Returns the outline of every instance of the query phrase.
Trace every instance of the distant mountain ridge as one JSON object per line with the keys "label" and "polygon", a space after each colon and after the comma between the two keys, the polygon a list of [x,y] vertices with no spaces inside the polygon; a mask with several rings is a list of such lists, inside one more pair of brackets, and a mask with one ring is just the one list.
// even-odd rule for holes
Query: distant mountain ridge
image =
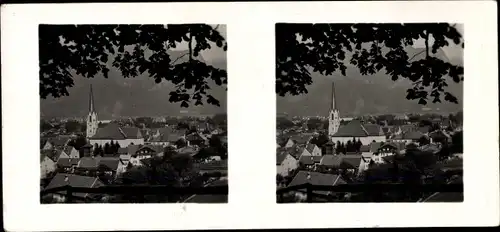
{"label": "distant mountain ridge", "polygon": [[[331,83],[335,82],[336,100],[337,106],[342,117],[369,114],[423,112],[427,110],[435,112],[455,112],[463,109],[463,82],[457,83],[453,82],[450,77],[448,82],[449,86],[444,89],[454,94],[459,100],[459,104],[445,102],[442,95],[442,103],[433,104],[429,103],[425,106],[417,104],[417,100],[406,100],[406,90],[412,86],[410,81],[405,79],[404,80],[392,81],[390,76],[387,75],[382,71],[373,75],[362,76],[358,68],[351,65],[347,65],[346,77],[336,72],[330,76],[324,76],[318,73],[312,73],[313,83],[307,87],[309,93],[297,96],[287,96],[283,97],[277,96],[277,113],[281,114],[285,113],[292,116],[327,116],[331,103]],[[406,49],[410,57],[417,54],[414,59],[417,60],[426,55],[422,52],[423,48],[416,48],[410,47]],[[434,56],[457,65],[463,65],[463,60],[450,60],[441,49]]]}
{"label": "distant mountain ridge", "polygon": [[[85,117],[88,113],[88,101],[90,84],[92,84],[95,102],[96,111],[100,120],[110,119],[127,116],[159,116],[200,115],[210,115],[218,113],[225,113],[227,105],[226,94],[225,88],[218,86],[214,83],[209,83],[211,88],[210,93],[220,101],[220,107],[210,105],[206,103],[202,106],[194,106],[194,102],[187,108],[181,108],[179,103],[170,103],[168,100],[170,91],[174,90],[173,84],[164,80],[160,83],[156,84],[153,79],[148,76],[147,72],[134,78],[124,78],[119,71],[114,68],[110,68],[108,80],[101,75],[89,79],[78,76],[73,77],[75,83],[74,86],[68,89],[70,95],[55,99],[50,97],[49,98],[40,100],[41,108],[41,114],[45,117]],[[200,60],[221,69],[226,69],[226,58],[213,59],[205,62],[200,55]],[[176,59],[182,56],[187,51],[169,51],[172,60]],[[187,61],[188,57],[184,56],[175,63],[179,63]]]}

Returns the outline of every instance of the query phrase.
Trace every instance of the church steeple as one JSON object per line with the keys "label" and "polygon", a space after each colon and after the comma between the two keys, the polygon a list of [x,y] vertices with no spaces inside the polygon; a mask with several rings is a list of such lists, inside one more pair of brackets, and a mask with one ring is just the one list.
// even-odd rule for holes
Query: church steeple
{"label": "church steeple", "polygon": [[332,84],[332,95],[331,110],[335,110],[337,106],[336,104],[335,91],[335,86],[333,81]]}
{"label": "church steeple", "polygon": [[90,85],[89,100],[89,112],[87,118],[87,128],[86,132],[87,138],[90,138],[96,134],[98,126],[97,112],[95,110],[94,100],[93,93],[92,85]]}
{"label": "church steeple", "polygon": [[333,81],[332,83],[332,87],[331,98],[332,96],[331,103],[331,108],[329,114],[329,120],[328,133],[330,137],[336,134],[340,126],[340,118],[339,111],[337,108],[335,93],[335,87]]}
{"label": "church steeple", "polygon": [[94,100],[93,95],[92,84],[90,84],[89,100],[89,113],[95,112]]}

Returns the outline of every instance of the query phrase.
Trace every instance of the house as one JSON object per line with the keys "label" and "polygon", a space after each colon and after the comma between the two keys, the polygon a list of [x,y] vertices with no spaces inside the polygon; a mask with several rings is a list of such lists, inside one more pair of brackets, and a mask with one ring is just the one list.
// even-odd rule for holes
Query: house
{"label": "house", "polygon": [[322,157],[319,164],[320,165],[323,167],[327,168],[329,170],[333,170],[331,169],[340,167],[342,160],[342,156],[336,155],[324,155],[326,156],[322,156]]}
{"label": "house", "polygon": [[374,163],[380,164],[385,162],[383,158],[387,156],[390,156],[398,154],[403,150],[405,149],[405,143],[399,143],[391,142],[389,143],[379,144],[378,147],[375,144],[374,147],[377,150],[372,154],[372,159]]}
{"label": "house", "polygon": [[306,148],[306,147],[297,146],[295,151],[296,151],[295,155],[293,156],[298,157],[299,160],[302,156],[313,156]]}
{"label": "house", "polygon": [[361,172],[364,171],[364,165],[362,164],[363,158],[362,160],[362,155],[358,153],[359,154],[349,154],[343,155],[341,156],[342,160],[339,169],[348,171],[348,172],[356,174]]}
{"label": "house", "polygon": [[185,138],[186,131],[184,130],[174,130],[174,128],[170,127],[163,127],[165,128],[160,128],[156,130],[156,131],[150,138],[147,143],[153,145],[160,145],[165,146],[169,145],[174,144],[181,138]]}
{"label": "house", "polygon": [[118,144],[122,147],[126,147],[132,144],[136,145],[140,144],[144,144],[144,138],[143,138],[139,128],[133,127],[121,127],[115,123],[111,123],[102,128],[98,128],[96,133],[89,139],[91,144],[97,144],[103,147],[106,143],[110,144],[112,140],[113,141]]}
{"label": "house", "polygon": [[186,136],[186,140],[188,141],[188,145],[195,146],[203,147],[208,145],[208,141],[209,141],[207,137],[198,132],[197,133],[193,133]]}
{"label": "house", "polygon": [[80,152],[73,147],[68,145],[62,149],[58,151],[60,153],[59,158],[71,158],[75,159],[80,158]]}
{"label": "house", "polygon": [[213,161],[205,163],[197,163],[193,164],[193,168],[198,171],[200,175],[207,174],[211,175],[220,173],[223,176],[227,176],[228,165],[227,160],[222,160],[220,161]]}
{"label": "house", "polygon": [[136,156],[133,158],[136,158],[140,160],[147,158],[151,158],[155,156],[163,156],[163,153],[164,147],[160,145],[145,145],[143,146],[139,146],[139,147],[132,156]]}
{"label": "house", "polygon": [[386,142],[386,137],[380,125],[374,124],[365,124],[358,120],[352,120],[347,124],[339,127],[337,132],[331,135],[331,141],[335,143],[339,142],[342,143],[346,143],[354,138],[356,140],[360,140],[363,145],[367,145],[373,142],[373,141],[378,142]]}
{"label": "house", "polygon": [[124,164],[120,158],[112,157],[103,157],[99,159],[98,166],[98,170],[103,172],[111,176],[115,177],[119,175],[121,173],[125,172],[126,165]]}
{"label": "house", "polygon": [[45,144],[42,149],[43,150],[58,149],[62,149],[71,141],[71,137],[67,136],[63,136],[61,135],[56,137],[48,138],[45,142]]}
{"label": "house", "polygon": [[322,151],[321,150],[317,145],[310,143],[306,146],[306,150],[309,151],[307,152],[313,156],[320,156],[322,155]]}
{"label": "house", "polygon": [[[299,171],[295,176],[288,186],[288,187],[300,185],[308,183],[314,185],[330,186],[334,186],[342,184],[346,184],[346,181],[342,179],[340,175],[326,174],[317,172]],[[329,197],[334,195],[334,193],[329,191],[314,191],[313,193],[317,196]],[[296,197],[304,199],[306,196],[306,189],[300,189],[295,192]]]}
{"label": "house", "polygon": [[59,170],[59,172],[72,173],[73,173],[75,169],[79,162],[79,159],[66,158],[62,158],[57,160],[57,167]]}
{"label": "house", "polygon": [[443,144],[446,143],[450,143],[452,142],[451,137],[451,135],[446,132],[442,130],[437,130],[430,133],[429,132],[430,143],[439,143]]}
{"label": "house", "polygon": [[47,156],[43,153],[41,153],[40,157],[40,161],[41,177],[42,179],[46,177],[47,175],[48,174],[56,170],[56,162]]}
{"label": "house", "polygon": [[[50,182],[45,189],[46,190],[66,186],[76,187],[83,188],[96,188],[104,185],[98,178],[94,177],[75,175],[74,174],[58,173]],[[74,192],[73,197],[76,202],[85,202],[89,198],[93,198],[98,196],[96,194],[82,193]],[[52,194],[57,199],[63,199],[66,195],[66,191],[62,191]]]}
{"label": "house", "polygon": [[288,153],[279,153],[281,154],[277,154],[277,159],[276,163],[277,169],[277,174],[279,174],[284,177],[288,175],[290,171],[297,169],[298,165],[298,161],[292,156]]}
{"label": "house", "polygon": [[310,156],[300,156],[299,161],[299,165],[301,165],[307,168],[315,168],[321,162],[322,156],[312,156],[308,155]]}
{"label": "house", "polygon": [[418,142],[425,134],[419,131],[409,131],[402,134],[398,134],[394,136],[390,139],[391,142],[402,143],[407,143],[405,144],[414,143],[418,143]]}
{"label": "house", "polygon": [[88,175],[96,174],[99,172],[103,172],[110,175],[115,176],[120,173],[124,172],[126,167],[119,157],[82,157],[79,161],[76,169],[79,173]]}

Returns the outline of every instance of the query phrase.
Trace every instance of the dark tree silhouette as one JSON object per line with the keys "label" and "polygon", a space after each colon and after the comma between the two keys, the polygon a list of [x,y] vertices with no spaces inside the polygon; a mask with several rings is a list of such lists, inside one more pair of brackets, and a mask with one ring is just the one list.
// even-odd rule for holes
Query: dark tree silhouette
{"label": "dark tree silhouette", "polygon": [[[206,80],[211,78],[218,86],[227,84],[227,72],[200,61],[197,59],[201,51],[211,48],[210,42],[227,51],[227,43],[218,31],[210,25],[202,24],[184,24],[180,25],[39,25],[40,95],[43,99],[50,95],[56,98],[70,95],[67,88],[74,86],[71,71],[75,71],[77,75],[91,79],[101,72],[106,79],[110,70],[108,59],[113,67],[118,69],[125,78],[135,77],[146,72],[157,84],[164,80],[172,82],[176,87],[175,91],[170,92],[169,102],[180,103],[182,107],[188,107],[193,100],[195,105],[202,105],[204,100],[209,104],[219,106],[219,101],[206,92],[210,88]],[[184,42],[188,44],[188,52],[181,57],[188,56],[188,62],[177,62],[180,57],[175,60],[166,52],[176,47],[176,42]]]}
{"label": "dark tree silhouette", "polygon": [[422,145],[426,145],[430,143],[429,139],[425,136],[421,136],[418,141],[419,144]]}
{"label": "dark tree silhouette", "polygon": [[79,136],[75,139],[72,139],[68,144],[68,145],[73,147],[77,150],[81,150],[79,149],[84,146],[87,142],[86,138],[83,136]]}
{"label": "dark tree silhouette", "polygon": [[175,144],[177,148],[181,148],[187,146],[187,143],[185,139],[183,138],[178,139],[175,143]]}
{"label": "dark tree silhouette", "polygon": [[316,145],[320,148],[324,146],[322,145],[325,145],[329,140],[328,136],[324,133],[320,133],[322,134],[319,134],[319,136],[315,137],[311,140],[311,143]]}
{"label": "dark tree silhouette", "polygon": [[277,120],[277,128],[282,129],[287,129],[293,127],[295,125],[292,121],[285,117],[278,117]]}
{"label": "dark tree silhouette", "polygon": [[[441,102],[441,96],[444,91],[444,101],[458,103],[458,99],[444,89],[448,86],[445,76],[449,76],[456,83],[463,81],[463,67],[455,65],[432,56],[441,48],[449,45],[448,39],[458,44],[464,45],[462,37],[455,27],[446,23],[406,24],[292,24],[278,23],[276,27],[276,93],[283,97],[287,94],[296,95],[307,93],[306,87],[313,82],[310,71],[318,72],[324,75],[330,75],[337,71],[345,76],[347,67],[344,63],[348,58],[350,63],[358,67],[362,75],[369,75],[384,70],[394,81],[400,78],[409,79],[413,84],[413,88],[408,89],[406,98],[410,100],[418,100],[419,104],[427,105],[428,97],[432,97],[432,102]],[[422,54],[415,54],[410,58],[404,48],[413,45],[415,39],[423,39],[425,42],[424,59],[413,59]],[[431,37],[435,40],[433,44],[428,44]]]}

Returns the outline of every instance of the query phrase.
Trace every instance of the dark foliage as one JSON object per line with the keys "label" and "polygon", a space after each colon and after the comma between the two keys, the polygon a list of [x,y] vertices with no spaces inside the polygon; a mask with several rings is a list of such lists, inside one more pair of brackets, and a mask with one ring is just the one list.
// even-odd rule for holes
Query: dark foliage
{"label": "dark foliage", "polygon": [[[207,81],[211,79],[218,85],[227,85],[227,74],[225,70],[216,68],[197,59],[201,51],[212,48],[209,42],[215,43],[217,47],[227,49],[226,41],[215,28],[205,24],[184,24],[180,25],[39,25],[40,95],[43,99],[50,95],[56,98],[69,95],[68,88],[73,86],[74,82],[71,72],[75,71],[77,75],[91,79],[101,72],[106,79],[111,68],[117,68],[125,78],[135,77],[146,72],[157,84],[163,80],[168,81],[176,86],[176,90],[170,93],[169,102],[180,103],[182,107],[187,107],[194,101],[194,105],[202,105],[204,101],[209,104],[219,106],[219,101],[207,92],[210,88]],[[177,62],[179,58],[172,60],[167,51],[176,47],[176,43],[183,42],[188,43],[189,51],[182,56],[188,56],[188,62]],[[112,66],[108,65],[109,60]]]}
{"label": "dark foliage", "polygon": [[[458,99],[444,89],[448,86],[446,76],[457,83],[463,80],[463,67],[455,65],[437,58],[433,56],[439,49],[449,45],[448,39],[454,43],[464,45],[462,37],[454,27],[446,23],[406,24],[292,24],[278,23],[276,27],[276,93],[283,97],[288,94],[295,95],[307,93],[306,86],[312,84],[311,71],[329,75],[338,71],[345,76],[347,68],[344,63],[347,58],[347,52],[352,53],[349,63],[358,67],[362,75],[370,75],[383,70],[395,81],[402,77],[413,82],[413,88],[407,90],[407,100],[418,100],[419,104],[425,105],[431,98],[433,102],[441,102],[443,94],[445,101],[458,103]],[[404,48],[413,45],[415,39],[424,39],[426,47],[423,59],[414,60],[417,54],[410,58]],[[435,39],[432,45],[428,43],[430,35]]]}

